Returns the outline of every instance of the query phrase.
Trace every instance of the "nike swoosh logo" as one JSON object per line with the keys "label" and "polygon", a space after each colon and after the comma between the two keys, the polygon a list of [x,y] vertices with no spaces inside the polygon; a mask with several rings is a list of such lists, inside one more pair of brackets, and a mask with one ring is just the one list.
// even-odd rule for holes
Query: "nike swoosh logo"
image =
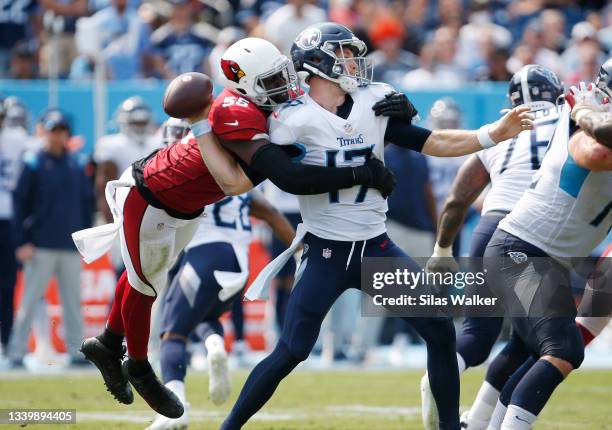
{"label": "nike swoosh logo", "polygon": [[233,126],[237,126],[239,125],[239,121],[236,120],[236,121],[229,123],[225,122],[224,124],[226,125]]}
{"label": "nike swoosh logo", "polygon": [[523,419],[518,416],[515,415],[515,418],[519,421],[529,424],[529,421]]}

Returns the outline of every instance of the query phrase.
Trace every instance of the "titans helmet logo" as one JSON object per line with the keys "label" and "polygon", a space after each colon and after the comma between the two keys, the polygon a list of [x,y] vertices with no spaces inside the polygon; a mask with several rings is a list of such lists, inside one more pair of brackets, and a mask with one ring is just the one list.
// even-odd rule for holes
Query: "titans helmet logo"
{"label": "titans helmet logo", "polygon": [[224,74],[229,80],[239,83],[240,79],[245,76],[245,72],[241,68],[235,61],[229,60],[221,59],[221,67]]}
{"label": "titans helmet logo", "polygon": [[298,35],[295,42],[299,47],[305,50],[309,50],[314,49],[318,46],[321,40],[321,31],[317,28],[308,28]]}

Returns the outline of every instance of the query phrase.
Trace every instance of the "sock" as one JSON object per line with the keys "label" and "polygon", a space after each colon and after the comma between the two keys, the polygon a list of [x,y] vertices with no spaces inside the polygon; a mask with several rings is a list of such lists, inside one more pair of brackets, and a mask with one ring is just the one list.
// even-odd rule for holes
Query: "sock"
{"label": "sock", "polygon": [[537,418],[537,416],[519,407],[514,405],[510,405],[505,415],[501,428],[503,430],[530,430],[535,422]]}
{"label": "sock", "polygon": [[186,402],[185,385],[183,380],[172,380],[165,383],[165,386],[169,389],[175,394],[184,405]]}
{"label": "sock", "polygon": [[210,320],[201,323],[197,325],[193,332],[198,337],[200,342],[205,342],[207,338],[211,336],[216,334],[223,338],[224,332],[222,324],[217,320]]}
{"label": "sock", "polygon": [[163,382],[167,384],[170,381],[184,381],[186,373],[187,363],[187,359],[186,344],[182,339],[170,338],[162,340],[160,351],[161,370]]}
{"label": "sock", "polygon": [[488,423],[494,411],[499,398],[500,392],[490,384],[488,382],[484,381],[479,390],[473,405],[472,406],[469,411],[468,420],[468,426],[470,420],[475,420],[481,423]]}
{"label": "sock", "polygon": [[151,310],[155,297],[146,295],[138,291],[134,288],[129,286],[124,293],[121,312],[125,329],[125,333],[127,344],[127,348],[129,357],[136,360],[146,360],[150,332]]}
{"label": "sock", "polygon": [[117,334],[113,332],[107,327],[104,330],[104,332],[96,337],[103,345],[112,350],[121,350],[122,345],[124,337],[123,334]]}
{"label": "sock", "polygon": [[114,333],[123,335],[124,331],[124,326],[121,311],[124,293],[127,288],[130,288],[127,278],[127,271],[124,271],[120,277],[116,285],[114,298],[109,315],[106,326],[108,328]]}
{"label": "sock", "polygon": [[592,341],[595,337],[595,335],[587,328],[581,324],[577,322],[577,325],[580,331],[583,341],[585,347],[592,342]]}
{"label": "sock", "polygon": [[242,296],[238,297],[232,305],[231,318],[234,329],[234,336],[235,340],[244,340],[244,311],[243,307]]}
{"label": "sock", "polygon": [[457,356],[458,370],[459,374],[462,374],[467,368],[466,363],[464,359],[461,355],[462,354],[457,353],[456,356]]}
{"label": "sock", "polygon": [[148,360],[135,360],[131,358],[128,358],[128,366],[127,364],[129,374],[136,377],[140,377],[148,373],[153,372],[152,368]]}
{"label": "sock", "polygon": [[535,416],[539,414],[556,388],[564,379],[563,375],[554,365],[547,361],[540,359],[534,364],[524,376],[514,390],[510,402],[511,405],[517,406],[529,412]]}
{"label": "sock", "polygon": [[491,417],[487,430],[500,430],[505,416],[507,411],[507,406],[503,404],[499,399],[496,405],[495,409]]}
{"label": "sock", "polygon": [[252,371],[245,383],[235,404],[230,413],[222,425],[220,430],[240,430],[243,425],[266,403],[273,394],[281,380],[285,377],[302,361],[292,354],[281,340],[272,353],[257,365]]}

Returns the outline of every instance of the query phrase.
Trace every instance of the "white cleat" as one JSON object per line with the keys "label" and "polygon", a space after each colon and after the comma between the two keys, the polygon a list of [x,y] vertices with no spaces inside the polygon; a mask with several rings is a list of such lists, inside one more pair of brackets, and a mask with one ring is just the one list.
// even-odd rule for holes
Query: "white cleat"
{"label": "white cleat", "polygon": [[190,404],[187,402],[184,403],[184,412],[182,416],[176,419],[172,419],[159,414],[156,415],[153,423],[145,430],[184,430],[188,428],[189,420],[189,415]]}
{"label": "white cleat", "polygon": [[231,392],[231,388],[229,376],[228,361],[228,355],[225,349],[223,338],[215,334],[208,337],[205,342],[208,354],[207,353],[209,380],[209,395],[214,405],[219,405],[225,402],[228,398]]}
{"label": "white cleat", "polygon": [[462,429],[475,430],[487,430],[489,421],[479,420],[472,417],[471,419],[469,416],[469,410],[463,413],[460,418],[460,424]]}
{"label": "white cleat", "polygon": [[422,378],[420,384],[422,415],[423,426],[425,430],[437,430],[439,427],[439,419],[436,402],[431,391],[427,372]]}

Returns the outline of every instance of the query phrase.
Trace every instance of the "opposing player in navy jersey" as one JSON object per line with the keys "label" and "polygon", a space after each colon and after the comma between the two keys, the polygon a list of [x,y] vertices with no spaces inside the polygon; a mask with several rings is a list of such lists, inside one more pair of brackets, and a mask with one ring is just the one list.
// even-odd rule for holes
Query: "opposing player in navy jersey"
{"label": "opposing player in navy jersey", "polygon": [[[370,85],[371,70],[364,43],[345,27],[334,23],[323,23],[304,30],[293,45],[292,58],[297,70],[309,74],[310,94],[278,107],[269,118],[270,139],[274,144],[291,147],[303,163],[322,166],[356,166],[373,157],[383,160],[384,140],[433,155],[456,156],[471,153],[511,137],[523,130],[533,128],[526,108],[516,108],[497,123],[486,127],[480,132],[457,130],[432,132],[409,124],[416,111],[403,95],[392,93],[392,88],[384,84]],[[235,405],[222,426],[222,430],[239,429],[267,402],[282,379],[308,356],[317,338],[322,320],[338,296],[348,288],[360,288],[360,267],[362,257],[401,257],[413,270],[420,270],[412,260],[390,241],[385,232],[386,199],[378,192],[369,192],[362,187],[354,187],[338,192],[315,194],[310,198],[299,198],[303,221],[292,246],[263,270],[258,279],[247,293],[248,298],[264,297],[269,282],[303,239],[305,249],[290,298],[280,339],[273,352],[252,370]],[[409,320],[427,341],[430,378],[440,413],[440,429],[459,429],[459,387],[452,320],[444,318],[415,318]]]}
{"label": "opposing player in navy jersey", "polygon": [[[484,267],[487,272],[487,284],[501,298],[505,309],[512,317],[513,334],[509,344],[514,351],[522,351],[531,356],[505,383],[488,426],[490,430],[507,429],[520,430],[531,429],[555,389],[572,371],[580,366],[584,357],[584,345],[581,333],[575,321],[576,309],[569,278],[573,258],[587,257],[606,236],[612,226],[612,149],[601,143],[610,144],[609,125],[610,121],[609,108],[610,80],[601,72],[596,85],[580,83],[580,87],[571,88],[546,155],[529,188],[517,203],[511,213],[500,222],[485,251]],[[601,128],[591,127],[596,120],[602,118]],[[610,59],[601,70],[610,66]],[[572,121],[581,128],[577,130]]]}
{"label": "opposing player in navy jersey", "polygon": [[[148,347],[151,309],[158,292],[166,286],[168,270],[194,234],[205,206],[216,202],[228,195],[242,194],[267,177],[283,190],[297,194],[335,191],[358,184],[375,188],[386,195],[394,189],[393,176],[378,159],[355,167],[324,167],[294,163],[286,152],[269,141],[265,110],[294,97],[296,80],[289,60],[270,43],[262,39],[248,38],[236,43],[226,50],[219,65],[225,77],[226,88],[212,104],[190,118],[192,133],[184,139],[133,163],[118,180],[107,183],[106,197],[114,218],[114,223],[73,233],[74,243],[87,261],[93,261],[109,250],[114,240],[119,236],[126,270],[117,283],[114,300],[104,332],[84,341],[81,350],[100,370],[107,388],[118,401],[125,404],[133,403],[132,386],[155,411],[171,418],[179,418],[183,413],[183,406],[179,399],[158,380],[148,360]],[[234,153],[217,151],[221,158],[210,164],[206,148],[220,148],[216,137]],[[233,180],[218,182],[213,178],[213,173],[227,172]],[[122,344],[125,336],[128,359],[123,361],[125,350]]]}
{"label": "opposing player in navy jersey", "polygon": [[[482,216],[472,236],[469,256],[476,260],[482,258],[486,247],[498,224],[512,209],[530,184],[534,173],[538,169],[559,117],[556,101],[563,93],[563,87],[557,76],[551,71],[534,64],[525,66],[511,77],[508,89],[508,98],[512,107],[529,106],[534,117],[535,130],[523,132],[491,149],[477,153],[466,160],[457,175],[441,212],[434,254],[428,263],[428,271],[444,270],[453,262],[452,245],[463,224],[464,218],[468,210],[487,185],[491,185],[483,204]],[[457,340],[457,356],[460,373],[471,367],[477,366],[486,360],[502,328],[503,317],[468,317],[464,320],[462,333]],[[506,379],[501,376],[493,379],[488,375],[468,416],[461,419],[469,424],[470,429],[485,429]],[[437,429],[437,415],[426,376],[421,382],[424,426],[428,430]],[[499,361],[505,358],[515,363],[501,363],[510,370],[518,368],[526,358],[525,354],[515,354],[508,351],[497,356]],[[473,271],[481,271],[479,267],[474,267]]]}
{"label": "opposing player in navy jersey", "polygon": [[198,338],[206,345],[209,377],[209,395],[214,404],[222,404],[230,394],[230,385],[227,358],[223,337],[223,328],[218,318],[230,309],[236,300],[240,300],[249,275],[248,248],[252,238],[250,215],[266,222],[283,242],[289,246],[296,232],[287,219],[271,206],[259,191],[253,190],[246,194],[226,198],[208,207],[202,217],[194,238],[186,247],[177,272],[166,294],[161,326],[162,339],[161,350],[161,365],[164,384],[178,396],[185,408],[185,412],[179,419],[171,419],[159,414],[148,429],[155,430],[179,428],[188,424],[189,404],[186,399],[184,382],[187,365],[187,341],[195,329]]}

